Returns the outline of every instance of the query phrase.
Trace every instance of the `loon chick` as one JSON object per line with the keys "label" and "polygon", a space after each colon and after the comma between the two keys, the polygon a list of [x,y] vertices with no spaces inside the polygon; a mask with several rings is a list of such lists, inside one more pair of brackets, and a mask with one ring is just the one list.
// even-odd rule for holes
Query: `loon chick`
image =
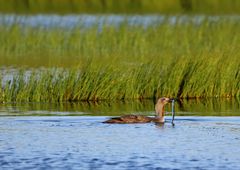
{"label": "loon chick", "polygon": [[168,103],[172,101],[171,99],[165,97],[158,99],[158,100],[155,106],[155,110],[156,114],[155,117],[151,117],[140,115],[126,115],[119,117],[114,117],[110,119],[103,122],[103,123],[120,124],[137,123],[146,123],[153,122],[160,123],[164,123],[165,119],[164,118],[164,106]]}

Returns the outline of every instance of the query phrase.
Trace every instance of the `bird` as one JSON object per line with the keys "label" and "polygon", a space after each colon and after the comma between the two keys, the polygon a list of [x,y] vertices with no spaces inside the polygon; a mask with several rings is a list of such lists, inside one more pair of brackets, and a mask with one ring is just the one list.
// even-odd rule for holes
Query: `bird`
{"label": "bird", "polygon": [[158,99],[156,104],[155,107],[155,113],[156,113],[155,117],[150,117],[142,115],[122,115],[124,116],[110,118],[110,119],[103,122],[103,123],[116,124],[124,124],[141,123],[148,123],[152,122],[157,123],[162,123],[162,125],[165,121],[164,114],[164,106],[168,103],[169,103],[174,100],[166,97],[163,97]]}

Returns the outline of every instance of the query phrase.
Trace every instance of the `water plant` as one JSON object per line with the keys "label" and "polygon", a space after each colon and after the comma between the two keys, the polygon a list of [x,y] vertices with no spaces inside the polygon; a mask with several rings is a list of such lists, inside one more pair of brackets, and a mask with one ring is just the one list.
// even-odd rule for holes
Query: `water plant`
{"label": "water plant", "polygon": [[34,0],[0,0],[0,11],[4,13],[67,13],[141,13],[139,14],[148,13],[158,13],[173,14],[186,12],[189,13],[197,13],[220,14],[239,14],[240,10],[240,2],[235,0],[178,0],[128,0],[120,1],[122,0],[58,0],[53,1],[45,0],[38,1]]}
{"label": "water plant", "polygon": [[[239,97],[240,93],[240,75],[239,48],[240,37],[239,32],[240,24],[234,20],[219,20],[218,22],[210,21],[206,18],[201,24],[197,24],[189,22],[183,23],[177,20],[175,25],[168,22],[164,22],[159,25],[155,25],[147,27],[133,26],[124,23],[117,28],[105,24],[100,31],[98,26],[87,29],[79,27],[69,30],[57,28],[45,29],[41,28],[23,27],[16,25],[9,27],[0,26],[0,30],[1,34],[0,39],[1,44],[0,49],[0,54],[1,58],[0,62],[1,66],[12,65],[20,66],[25,65],[32,68],[36,68],[26,74],[26,68],[14,74],[12,78],[8,80],[2,75],[0,94],[0,102],[21,101],[48,101],[111,100],[154,98],[161,96],[167,96],[183,98],[204,97],[230,97],[234,96]],[[37,69],[43,66],[47,67],[41,71]]]}

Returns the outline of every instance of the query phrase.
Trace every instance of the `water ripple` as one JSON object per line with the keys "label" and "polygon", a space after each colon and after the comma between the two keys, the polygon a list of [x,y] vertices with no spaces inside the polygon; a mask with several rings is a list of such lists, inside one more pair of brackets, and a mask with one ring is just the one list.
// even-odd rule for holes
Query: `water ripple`
{"label": "water ripple", "polygon": [[174,128],[169,122],[160,127],[153,124],[111,125],[100,123],[108,117],[75,116],[77,117],[59,117],[54,116],[48,117],[0,117],[0,164],[3,169],[203,169],[240,169],[239,146],[240,142],[239,138],[240,118],[236,117],[177,117]]}

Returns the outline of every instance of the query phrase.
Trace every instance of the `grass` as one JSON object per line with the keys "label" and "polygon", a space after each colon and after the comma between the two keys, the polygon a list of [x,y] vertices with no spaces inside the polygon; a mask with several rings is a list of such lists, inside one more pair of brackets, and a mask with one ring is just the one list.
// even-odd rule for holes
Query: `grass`
{"label": "grass", "polygon": [[59,13],[63,14],[68,13],[125,13],[129,14],[136,13],[142,14],[147,13],[175,14],[184,13],[192,13],[225,14],[240,14],[240,2],[237,0],[173,0],[52,0],[54,1],[44,0],[39,1],[33,0],[0,0],[0,9],[1,13],[20,13],[29,14],[36,13]]}
{"label": "grass", "polygon": [[199,25],[190,22],[186,23],[179,23],[172,25],[168,22],[158,25],[151,26],[147,28],[131,26],[126,23],[117,28],[105,25],[100,32],[97,26],[87,30],[80,27],[70,30],[66,30],[57,28],[45,29],[26,27],[22,28],[17,24],[11,27],[0,26],[0,30],[1,34],[0,39],[1,46],[0,47],[1,65],[27,65],[31,67],[40,67],[44,65],[48,67],[59,67],[55,69],[47,68],[41,71],[34,69],[31,73],[27,75],[25,69],[21,70],[15,75],[13,79],[6,82],[0,79],[2,83],[0,91],[0,102],[6,102],[19,101],[23,102],[32,101],[62,101],[117,100],[155,98],[161,96],[167,96],[183,98],[216,97],[239,97],[240,93],[240,64],[239,60],[240,56],[239,48],[240,36],[240,25],[238,21],[224,19],[214,22],[207,19]]}

